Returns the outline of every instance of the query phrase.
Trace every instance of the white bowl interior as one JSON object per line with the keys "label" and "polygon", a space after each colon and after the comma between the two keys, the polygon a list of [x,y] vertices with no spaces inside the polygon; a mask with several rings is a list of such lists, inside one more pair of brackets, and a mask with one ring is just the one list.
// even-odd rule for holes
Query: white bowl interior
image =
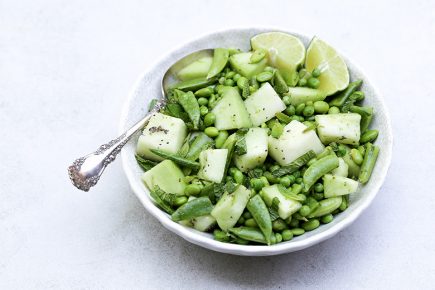
{"label": "white bowl interior", "polygon": [[[364,186],[355,194],[351,195],[349,208],[344,212],[336,216],[332,223],[324,225],[313,231],[304,234],[289,241],[270,246],[247,246],[224,243],[213,240],[212,235],[200,232],[173,222],[168,215],[155,206],[150,197],[147,189],[140,179],[143,172],[136,161],[134,156],[138,133],[128,142],[122,152],[122,159],[124,170],[133,190],[148,211],[160,221],[165,227],[191,242],[209,249],[230,254],[255,256],[280,254],[303,249],[331,237],[353,222],[371,202],[379,190],[384,180],[391,160],[392,148],[392,132],[387,110],[380,95],[360,69],[343,55],[350,72],[351,80],[363,79],[364,83],[362,89],[366,96],[364,105],[374,106],[375,112],[375,117],[371,126],[379,130],[380,134],[376,142],[381,149],[375,169],[368,184]],[[119,129],[123,132],[146,114],[148,105],[151,99],[161,97],[161,79],[168,68],[178,59],[194,51],[206,48],[225,47],[236,47],[245,50],[250,50],[249,38],[259,33],[271,31],[283,31],[277,29],[255,28],[235,29],[222,31],[206,35],[181,46],[165,56],[141,76],[132,90],[125,105]],[[300,38],[304,44],[308,45],[311,37],[291,32],[287,32]]]}

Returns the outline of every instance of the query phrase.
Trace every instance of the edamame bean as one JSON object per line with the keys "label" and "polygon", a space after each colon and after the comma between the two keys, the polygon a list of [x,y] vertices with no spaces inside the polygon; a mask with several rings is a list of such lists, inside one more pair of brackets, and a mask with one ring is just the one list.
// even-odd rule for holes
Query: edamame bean
{"label": "edamame bean", "polygon": [[205,87],[207,88],[203,88],[198,90],[194,93],[196,97],[203,97],[207,98],[211,96],[213,94],[214,90],[212,87]]}
{"label": "edamame bean", "polygon": [[230,238],[228,234],[223,231],[216,229],[213,232],[214,239],[218,241],[225,242],[229,242],[230,240]]}
{"label": "edamame bean", "polygon": [[282,99],[284,103],[286,106],[290,105],[291,98],[289,96],[285,95]]}
{"label": "edamame bean", "polygon": [[293,234],[292,231],[287,229],[287,230],[282,231],[282,233],[281,233],[283,241],[288,241],[292,239],[293,238]]}
{"label": "edamame bean", "polygon": [[260,62],[265,57],[267,52],[263,49],[257,49],[255,50],[254,50],[250,58],[250,63],[253,64]]}
{"label": "edamame bean", "polygon": [[177,196],[174,200],[174,206],[178,207],[184,204],[188,201],[188,198],[187,197],[183,195],[184,196]]}
{"label": "edamame bean", "polygon": [[201,106],[206,106],[208,103],[208,99],[204,98],[205,97],[201,97],[199,98],[198,99],[198,104]]}
{"label": "edamame bean", "polygon": [[219,131],[219,133],[215,140],[215,147],[219,149],[223,147],[223,145],[227,139],[228,137],[228,132],[223,130],[224,131]]}
{"label": "edamame bean", "polygon": [[235,172],[233,176],[234,179],[237,184],[242,184],[244,180],[244,176],[242,172],[238,170],[236,171]]}
{"label": "edamame bean", "polygon": [[305,107],[303,111],[303,115],[307,117],[312,116],[314,114],[314,110],[315,111],[313,106],[309,105],[305,106]]}
{"label": "edamame bean", "polygon": [[238,81],[241,76],[241,75],[237,73],[233,76],[233,79],[236,83]]}
{"label": "edamame bean", "polygon": [[329,108],[329,104],[327,102],[321,101],[317,101],[315,102],[314,103],[314,109],[316,113],[322,114],[326,114],[328,112]]}
{"label": "edamame bean", "polygon": [[350,153],[351,157],[353,160],[357,165],[361,165],[363,161],[363,157],[358,149],[353,149],[355,148],[351,149]]}
{"label": "edamame bean", "polygon": [[320,82],[317,78],[313,77],[310,77],[307,81],[308,88],[309,87],[315,89],[319,88]]}
{"label": "edamame bean", "polygon": [[329,214],[333,212],[340,207],[340,206],[342,202],[342,198],[340,195],[339,197],[335,197],[324,199],[320,201],[319,200],[319,205],[316,210],[310,213],[308,217],[310,218],[314,218],[323,216]]}
{"label": "edamame bean", "polygon": [[276,219],[276,220],[272,222],[272,229],[275,231],[282,231],[288,228],[286,223],[281,219],[280,218]]}
{"label": "edamame bean", "polygon": [[203,187],[197,184],[190,184],[186,186],[184,190],[184,194],[188,196],[195,195],[199,194],[202,188]]}
{"label": "edamame bean", "polygon": [[271,72],[266,71],[259,73],[256,77],[257,81],[260,82],[266,82],[271,80],[273,76],[273,73]]}
{"label": "edamame bean", "polygon": [[219,132],[219,130],[217,128],[213,127],[207,127],[204,131],[204,133],[208,136],[213,138],[217,136],[218,136]]}
{"label": "edamame bean", "polygon": [[285,110],[284,113],[290,116],[291,116],[295,115],[296,111],[295,107],[293,105],[289,105]]}
{"label": "edamame bean", "polygon": [[305,230],[302,228],[293,228],[295,229],[291,229],[292,234],[295,236],[299,236],[305,233]]}
{"label": "edamame bean", "polygon": [[369,142],[373,142],[378,137],[379,131],[377,130],[367,130],[365,133],[364,132],[360,138],[360,143],[363,144]]}
{"label": "edamame bean", "polygon": [[234,86],[234,81],[231,79],[226,79],[224,83],[225,86]]}
{"label": "edamame bean", "polygon": [[307,205],[303,205],[299,210],[299,214],[303,217],[307,216],[311,211],[310,207]]}
{"label": "edamame bean", "polygon": [[312,71],[312,76],[316,78],[317,78],[319,77],[321,73],[320,69],[316,68]]}
{"label": "edamame bean", "polygon": [[320,225],[320,223],[318,219],[314,219],[307,221],[302,224],[302,228],[306,231],[311,231],[319,227]]}
{"label": "edamame bean", "polygon": [[301,78],[300,80],[299,78],[298,85],[301,87],[305,87],[307,84],[307,79],[303,78]]}
{"label": "edamame bean", "polygon": [[[250,227],[257,227],[257,224],[255,220],[253,219],[255,218],[251,218],[246,220],[245,221],[245,226]],[[260,195],[255,195],[258,196]]]}
{"label": "edamame bean", "polygon": [[291,181],[289,177],[288,176],[284,176],[280,178],[280,184],[286,187],[289,187],[291,185]]}
{"label": "edamame bean", "polygon": [[301,115],[303,111],[305,108],[305,103],[302,103],[300,104],[296,107],[295,112],[297,115]]}
{"label": "edamame bean", "polygon": [[325,194],[316,192],[314,193],[313,193],[312,197],[313,195],[313,197],[316,201],[320,201],[324,199],[324,195]]}
{"label": "edamame bean", "polygon": [[333,218],[334,218],[332,214],[328,214],[326,215],[321,218],[321,222],[325,224],[332,222]]}
{"label": "edamame bean", "polygon": [[[256,195],[250,199],[247,205],[247,208],[253,217],[253,218],[265,237],[268,244],[270,244],[270,237],[272,234],[272,224],[269,212],[267,207],[260,195]],[[250,218],[246,221],[251,220]],[[245,221],[245,225],[247,225]]]}
{"label": "edamame bean", "polygon": [[216,119],[216,117],[214,113],[210,112],[211,113],[207,113],[204,117],[204,126],[208,127],[214,124]]}
{"label": "edamame bean", "polygon": [[282,242],[283,238],[282,240],[282,235],[279,233],[275,233],[276,243],[278,243]]}
{"label": "edamame bean", "polygon": [[303,181],[305,185],[304,189],[306,193],[316,181],[321,177],[332,170],[338,167],[339,163],[339,159],[335,156],[333,155],[329,155],[317,161],[310,166],[308,168],[305,172],[303,176]]}
{"label": "edamame bean", "polygon": [[340,109],[338,107],[332,106],[334,107],[330,107],[328,111],[328,114],[338,114],[340,113]]}

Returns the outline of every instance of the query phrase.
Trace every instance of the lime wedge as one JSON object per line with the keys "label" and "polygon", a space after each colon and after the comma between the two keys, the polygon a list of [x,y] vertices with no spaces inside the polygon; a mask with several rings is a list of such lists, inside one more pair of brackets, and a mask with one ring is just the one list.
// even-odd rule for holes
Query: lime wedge
{"label": "lime wedge", "polygon": [[319,90],[323,91],[327,95],[331,95],[346,88],[349,83],[349,73],[346,64],[339,54],[330,45],[316,37],[314,37],[311,42],[307,50],[307,54],[305,62],[305,68],[310,72],[317,68],[321,71],[321,75],[319,77],[320,83]]}
{"label": "lime wedge", "polygon": [[279,69],[289,85],[292,81],[292,77],[300,65],[304,62],[305,56],[305,48],[302,42],[297,37],[281,32],[271,32],[259,34],[251,38],[251,45],[254,50],[263,50],[267,51],[268,59],[269,64]]}

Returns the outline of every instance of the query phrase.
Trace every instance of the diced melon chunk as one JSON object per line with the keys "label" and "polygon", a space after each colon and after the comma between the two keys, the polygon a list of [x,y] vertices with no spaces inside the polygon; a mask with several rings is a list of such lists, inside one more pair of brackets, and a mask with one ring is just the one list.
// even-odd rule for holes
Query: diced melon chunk
{"label": "diced melon chunk", "polygon": [[170,153],[177,153],[183,143],[187,133],[186,126],[183,120],[156,112],[150,119],[138,140],[136,153],[144,158],[158,161],[163,160],[163,158],[152,153],[149,149],[158,149]]}
{"label": "diced melon chunk", "polygon": [[352,179],[340,176],[335,176],[330,174],[326,174],[323,178],[324,184],[324,197],[327,198],[345,195],[353,193],[357,191],[358,186],[358,182]]}
{"label": "diced melon chunk", "polygon": [[317,130],[320,138],[325,145],[332,142],[355,145],[359,144],[360,134],[360,125],[361,115],[354,113],[342,113],[340,114],[316,115],[315,119],[318,125]]}
{"label": "diced melon chunk", "polygon": [[279,216],[283,219],[286,219],[299,210],[302,205],[300,202],[288,198],[281,193],[277,185],[276,184],[271,186],[263,187],[260,193],[262,198],[269,207],[272,206],[273,200],[275,198],[279,199],[278,212]]}
{"label": "diced melon chunk", "polygon": [[193,226],[196,230],[204,232],[207,231],[216,224],[216,220],[213,216],[209,215],[204,215],[206,216],[200,216],[193,219],[192,220]]}
{"label": "diced melon chunk", "polygon": [[314,131],[310,130],[305,132],[303,131],[308,127],[298,121],[294,120],[285,126],[282,135],[278,139],[271,136],[269,136],[269,155],[273,158],[282,166],[289,164],[299,157],[311,150],[312,150],[317,154],[321,153],[325,148]]}
{"label": "diced melon chunk", "polygon": [[227,130],[243,128],[248,128],[252,126],[250,118],[243,101],[236,87],[226,87],[222,95],[222,98],[215,106],[212,111],[216,116],[215,127],[219,130]]}
{"label": "diced melon chunk", "polygon": [[296,106],[302,103],[305,103],[309,101],[321,101],[325,99],[326,98],[326,94],[320,90],[303,87],[290,87],[288,93],[286,93],[290,98],[290,103],[295,106]]}
{"label": "diced melon chunk", "polygon": [[344,159],[340,157],[339,160],[339,166],[331,171],[332,175],[347,177],[348,175],[349,166],[348,165],[344,160]]}
{"label": "diced melon chunk", "polygon": [[257,63],[252,64],[250,60],[252,53],[253,52],[244,52],[246,53],[241,53],[235,54],[230,57],[230,63],[232,68],[237,72],[243,76],[250,78],[254,76],[263,71],[267,64],[267,58],[263,58],[262,60]]}
{"label": "diced melon chunk", "polygon": [[239,185],[237,189],[232,193],[225,192],[221,198],[217,203],[211,213],[212,216],[216,219],[219,226],[222,230],[226,231],[230,228],[234,227],[242,214],[248,202],[251,195],[251,191],[243,186],[244,185]]}
{"label": "diced melon chunk", "polygon": [[201,152],[199,158],[200,165],[200,169],[198,173],[198,177],[202,179],[214,182],[219,183],[221,182],[224,174],[228,151],[227,149],[209,149]]}
{"label": "diced melon chunk", "polygon": [[180,70],[177,74],[178,78],[183,81],[205,77],[207,76],[209,70],[212,63],[213,57],[209,56],[205,56],[189,64]]}
{"label": "diced melon chunk", "polygon": [[252,128],[246,133],[245,137],[247,152],[246,154],[234,157],[236,166],[243,172],[245,172],[258,166],[264,163],[268,153],[268,137],[266,129],[260,128]]}
{"label": "diced melon chunk", "polygon": [[164,160],[146,172],[142,175],[142,179],[150,191],[156,186],[157,186],[165,192],[180,195],[184,194],[184,190],[186,186],[184,179],[184,175],[180,168],[173,162],[169,160]]}
{"label": "diced melon chunk", "polygon": [[258,126],[274,117],[276,113],[281,112],[287,108],[284,103],[278,95],[270,84],[266,82],[255,92],[245,100],[245,105],[254,126]]}

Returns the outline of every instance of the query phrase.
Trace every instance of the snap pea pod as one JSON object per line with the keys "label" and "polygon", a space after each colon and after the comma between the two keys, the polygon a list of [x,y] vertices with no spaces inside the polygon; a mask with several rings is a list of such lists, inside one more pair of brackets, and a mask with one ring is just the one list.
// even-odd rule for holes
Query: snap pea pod
{"label": "snap pea pod", "polygon": [[319,217],[332,213],[334,211],[339,208],[342,202],[342,197],[340,196],[338,197],[334,197],[325,199],[320,201],[318,206],[315,211],[309,214],[308,218],[312,218]]}
{"label": "snap pea pod", "polygon": [[366,143],[366,150],[360,172],[359,177],[359,181],[364,184],[367,183],[370,178],[379,153],[380,148],[370,143]]}
{"label": "snap pea pod", "polygon": [[293,119],[289,116],[281,112],[279,112],[275,114],[276,118],[280,121],[286,124],[290,123]]}
{"label": "snap pea pod", "polygon": [[276,92],[279,94],[287,93],[289,89],[287,84],[280,72],[277,70],[276,72],[275,70],[274,76],[272,80],[273,86]]}
{"label": "snap pea pod", "polygon": [[322,158],[327,156],[330,155],[336,155],[334,151],[331,146],[328,146],[324,149],[325,150],[317,155],[317,159],[322,159]]}
{"label": "snap pea pod", "polygon": [[344,113],[348,113],[350,109],[350,107],[354,105],[354,103],[358,101],[361,97],[362,92],[360,91],[356,91],[346,100],[341,108],[341,112]]}
{"label": "snap pea pod", "polygon": [[216,83],[218,79],[215,77],[207,79],[208,78],[199,78],[180,82],[173,85],[169,87],[169,90],[178,89],[184,91],[194,91],[207,87]]}
{"label": "snap pea pod", "polygon": [[270,239],[272,232],[272,221],[271,221],[268,209],[260,195],[257,194],[248,201],[247,208],[249,212],[250,212],[258,226],[262,232],[265,238],[268,245],[270,245]]}
{"label": "snap pea pod", "polygon": [[360,128],[361,133],[364,133],[368,128],[373,118],[373,108],[371,107],[365,107],[355,106],[351,106],[349,110],[351,111],[349,112],[357,113],[361,115]]}
{"label": "snap pea pod", "polygon": [[185,158],[189,160],[194,161],[198,159],[201,152],[206,149],[212,146],[213,142],[213,139],[207,136],[205,133],[201,132],[196,136],[194,140],[190,146],[189,150],[185,157]]}
{"label": "snap pea pod", "polygon": [[217,75],[224,69],[228,62],[229,58],[229,50],[225,48],[216,48],[215,50],[214,48],[214,53],[212,63],[210,67],[209,71],[207,75],[207,79],[209,79],[216,76]]}
{"label": "snap pea pod", "polygon": [[320,178],[327,173],[331,171],[339,166],[339,160],[337,156],[331,155],[330,155],[318,160],[308,167],[303,176],[303,180],[305,187],[304,189],[306,193],[316,181]]}
{"label": "snap pea pod", "polygon": [[367,142],[372,142],[378,137],[379,131],[377,130],[367,130],[360,138],[360,144],[369,143]]}
{"label": "snap pea pod", "polygon": [[163,158],[171,160],[176,163],[182,166],[194,169],[195,170],[199,169],[199,163],[190,160],[179,156],[175,154],[168,153],[164,151],[157,149],[150,149],[151,152]]}
{"label": "snap pea pod", "polygon": [[343,106],[348,98],[361,86],[362,82],[362,80],[357,80],[359,81],[355,81],[349,84],[347,88],[330,101],[329,104],[330,107],[334,106],[339,107]]}
{"label": "snap pea pod", "polygon": [[188,115],[193,124],[194,128],[194,129],[198,129],[198,127],[200,119],[201,114],[198,102],[195,96],[192,92],[188,91],[190,92],[185,93],[179,90],[175,90],[178,94],[178,101]]}
{"label": "snap pea pod", "polygon": [[315,151],[311,150],[306,153],[302,155],[288,165],[282,167],[278,169],[273,171],[272,173],[274,177],[280,177],[287,174],[291,174],[296,171],[310,160],[316,156]]}
{"label": "snap pea pod", "polygon": [[296,201],[302,201],[305,199],[297,194],[302,190],[302,186],[298,184],[294,184],[291,189],[288,189],[283,186],[284,185],[278,184],[277,186],[280,193],[286,197]]}
{"label": "snap pea pod", "polygon": [[192,200],[188,202],[180,207],[173,213],[171,217],[173,221],[179,221],[193,218],[209,214],[213,210],[213,205],[208,197],[200,197]]}
{"label": "snap pea pod", "polygon": [[233,234],[242,239],[259,243],[266,244],[267,244],[267,242],[264,235],[263,234],[259,229],[251,227],[246,227],[242,226],[244,227],[233,228],[229,229],[229,232]]}

